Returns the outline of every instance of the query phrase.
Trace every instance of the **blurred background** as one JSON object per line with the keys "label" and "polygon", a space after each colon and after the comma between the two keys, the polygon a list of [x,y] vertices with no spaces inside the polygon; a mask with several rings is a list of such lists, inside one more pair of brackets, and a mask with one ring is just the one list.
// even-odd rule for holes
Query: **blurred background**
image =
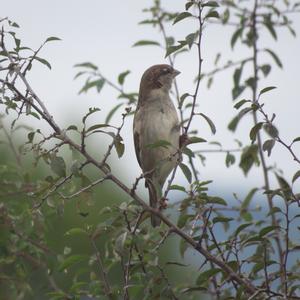
{"label": "blurred background", "polygon": [[[149,26],[137,25],[148,16],[142,10],[152,5],[152,0],[103,2],[93,1],[84,4],[79,1],[73,1],[72,4],[56,0],[44,3],[32,0],[24,2],[1,1],[1,15],[9,17],[21,26],[20,33],[24,41],[35,50],[48,36],[58,36],[62,41],[49,43],[39,54],[50,62],[53,70],[49,71],[43,64],[36,63],[34,71],[30,73],[29,79],[37,93],[43,99],[50,111],[61,126],[77,123],[90,107],[101,107],[101,114],[97,116],[97,122],[103,122],[108,112],[118,102],[109,87],[105,86],[100,95],[92,91],[87,94],[77,95],[83,84],[83,80],[72,80],[76,72],[73,67],[76,63],[88,61],[94,63],[107,78],[116,82],[118,74],[127,70],[132,70],[126,79],[126,91],[138,92],[140,78],[145,69],[154,64],[169,62],[164,57],[165,52],[158,47],[131,47],[138,40],[154,40],[162,42],[161,34],[155,29]],[[282,135],[288,142],[299,135],[298,116],[300,110],[298,84],[299,53],[300,41],[298,37],[294,38],[284,29],[278,33],[278,42],[274,41],[271,35],[267,32],[261,37],[260,48],[269,47],[277,52],[284,66],[283,70],[273,66],[271,74],[266,81],[262,80],[260,89],[266,86],[277,86],[277,89],[265,95],[266,103],[265,107],[268,112],[276,114],[276,123]],[[231,100],[232,70],[218,73],[212,87],[209,91],[205,84],[201,84],[198,102],[201,111],[209,116],[216,124],[217,132],[215,136],[212,135],[205,121],[195,118],[192,125],[199,130],[200,136],[210,141],[220,141],[225,149],[236,147],[233,134],[227,130],[228,123],[236,113]],[[237,46],[232,52],[228,46],[234,28],[226,27],[221,31],[219,25],[212,25],[205,28],[203,47],[203,73],[213,70],[215,57],[218,52],[222,53],[221,62],[225,63],[229,60],[236,60],[250,55],[246,48]],[[239,187],[256,185],[262,181],[261,170],[251,170],[247,178],[241,177],[241,170],[237,168],[226,168],[224,163],[225,155],[212,153],[207,160],[206,168],[200,167],[202,179],[214,179],[213,186],[219,190],[233,190],[235,183],[232,178],[239,177]],[[139,174],[140,170],[133,154],[132,118],[127,120],[123,132],[126,150],[124,156],[118,163],[123,180],[130,184]],[[178,78],[180,94],[193,91],[193,80],[196,73],[196,65],[192,53],[177,58],[176,67],[182,72]],[[296,171],[296,167],[289,155],[280,145],[276,145],[268,163],[281,162],[280,166],[289,180]],[[168,34],[181,39],[194,30],[194,23],[186,20],[173,27],[166,28]],[[245,118],[237,131],[238,138],[245,144],[249,143],[249,124]],[[167,9],[177,11],[184,11],[184,0],[164,0],[161,5]],[[297,14],[293,17],[295,30],[300,29],[300,18]],[[114,116],[112,123],[121,124],[120,112]],[[180,181],[184,182],[183,176],[178,173]],[[103,146],[95,144],[96,151]],[[208,145],[203,144],[203,148],[214,148]],[[273,64],[269,57],[265,59]]]}
{"label": "blurred background", "polygon": [[[77,95],[83,84],[81,79],[73,80],[75,73],[74,64],[88,61],[98,66],[102,74],[115,83],[119,74],[127,69],[132,72],[127,76],[125,87],[127,92],[137,92],[140,78],[145,69],[154,64],[167,63],[164,51],[158,47],[131,47],[139,40],[154,40],[162,42],[161,34],[153,27],[137,25],[147,17],[142,12],[143,8],[151,7],[153,0],[88,1],[84,3],[80,1],[5,1],[1,0],[0,17],[8,17],[20,25],[18,32],[25,44],[36,50],[48,36],[57,36],[63,40],[47,44],[39,55],[50,61],[52,68],[51,72],[43,64],[36,63],[28,78],[33,88],[46,105],[58,124],[63,127],[79,123],[90,107],[101,107],[101,112],[92,117],[92,122],[103,123],[108,112],[120,101],[112,89],[106,85],[100,94],[93,91]],[[299,99],[299,59],[300,41],[298,35],[295,39],[284,29],[278,33],[278,43],[267,33],[261,37],[260,48],[268,47],[275,50],[284,65],[283,71],[274,65],[270,76],[260,82],[260,89],[270,85],[278,88],[265,95],[265,109],[271,114],[276,113],[276,124],[282,136],[288,143],[300,134],[298,116],[300,112]],[[213,136],[206,122],[195,117],[191,127],[198,129],[199,135],[210,142],[217,141],[221,143],[224,149],[236,148],[235,136],[244,144],[249,144],[249,123],[246,117],[234,136],[226,127],[236,113],[231,100],[232,69],[216,75],[213,85],[209,90],[205,84],[201,84],[198,102],[200,111],[209,116],[216,125],[217,133]],[[261,169],[253,168],[245,178],[237,165],[226,169],[224,153],[207,154],[206,166],[197,161],[201,180],[214,180],[209,187],[211,193],[219,195],[229,201],[234,198],[232,191],[242,198],[255,186],[263,187],[263,175]],[[71,202],[66,205],[64,219],[54,214],[50,220],[49,244],[58,252],[63,252],[64,232],[70,228],[97,221],[100,207],[129,200],[114,185],[106,185],[95,191],[95,206],[82,206],[82,211],[90,213],[86,220],[77,214],[75,204]],[[226,27],[220,31],[220,25],[212,25],[205,28],[203,40],[203,72],[208,72],[214,68],[215,57],[218,52],[222,53],[221,62],[225,63],[229,60],[237,60],[250,55],[245,47],[237,47],[231,52],[229,45],[233,29]],[[128,117],[123,130],[125,149],[125,155],[118,161],[115,153],[111,158],[113,169],[126,184],[131,185],[141,172],[135,157],[132,134],[132,117]],[[179,57],[175,64],[177,69],[181,71],[178,81],[181,94],[193,91],[193,80],[196,74],[196,56],[190,53]],[[277,143],[271,155],[267,160],[268,165],[274,165],[283,170],[285,177],[290,181],[297,168],[288,152]],[[179,40],[194,30],[194,23],[187,20],[174,27],[166,28],[168,35],[173,35]],[[162,0],[162,6],[175,12],[184,10],[184,0]],[[106,151],[105,140],[92,139],[92,147],[96,158]],[[92,251],[89,247],[84,247],[84,240],[70,241],[70,248],[75,247],[79,253]],[[45,131],[50,130],[45,123],[32,119],[32,125]],[[175,182],[184,186],[188,184],[182,173],[178,172]],[[121,112],[114,114],[111,123],[117,126],[121,124]],[[294,29],[300,33],[300,15],[294,15]],[[170,201],[177,201],[181,196],[173,191],[170,195]],[[3,161],[11,158],[3,147],[1,154]],[[148,195],[141,183],[138,191],[143,197]],[[204,149],[218,149],[215,145],[201,144]],[[175,247],[172,239],[166,244],[166,248]],[[186,260],[190,263],[194,261],[191,254]],[[8,127],[10,122],[4,118],[3,123]],[[263,206],[261,199],[257,198],[256,203]],[[36,176],[43,174],[43,170],[38,170]],[[37,274],[31,280],[35,280],[41,275]],[[191,271],[190,278],[194,276]]]}

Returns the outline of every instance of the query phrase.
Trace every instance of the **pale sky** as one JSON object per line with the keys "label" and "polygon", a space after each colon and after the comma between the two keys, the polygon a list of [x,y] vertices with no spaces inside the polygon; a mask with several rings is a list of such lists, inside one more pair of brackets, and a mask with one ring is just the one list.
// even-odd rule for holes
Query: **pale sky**
{"label": "pale sky", "polygon": [[[105,87],[100,95],[92,92],[78,96],[77,93],[83,84],[83,80],[72,81],[75,74],[74,64],[89,61],[97,65],[106,77],[116,82],[119,73],[126,70],[131,70],[131,74],[126,78],[125,91],[137,91],[140,78],[144,70],[154,64],[167,62],[164,58],[164,52],[157,47],[131,47],[136,41],[145,39],[161,41],[161,34],[151,27],[136,25],[147,16],[141,13],[142,9],[151,5],[152,0],[85,1],[63,1],[59,0],[45,1],[30,0],[24,1],[1,1],[0,17],[7,17],[21,25],[18,33],[24,45],[36,49],[49,36],[58,36],[62,41],[49,43],[42,51],[40,56],[46,58],[52,65],[51,72],[44,66],[36,63],[29,77],[32,87],[44,102],[62,128],[72,123],[78,124],[89,107],[99,106],[103,111],[93,119],[95,123],[102,123],[108,111],[119,101],[109,87]],[[284,28],[278,32],[278,42],[274,42],[269,33],[263,34],[259,47],[274,49],[283,62],[284,70],[278,69],[269,57],[262,57],[263,61],[272,63],[272,73],[267,79],[262,80],[260,88],[277,85],[277,89],[265,95],[266,110],[271,116],[274,111],[277,117],[275,121],[284,140],[288,143],[295,137],[300,136],[299,121],[300,108],[299,103],[299,91],[300,39],[292,37]],[[204,83],[200,86],[199,109],[213,120],[217,128],[217,134],[213,137],[207,125],[202,119],[194,119],[192,126],[199,129],[200,136],[210,141],[221,141],[224,148],[236,148],[234,137],[242,140],[245,144],[249,143],[250,117],[244,119],[235,136],[227,130],[227,124],[236,113],[231,98],[232,70],[216,76],[212,87],[209,91]],[[214,179],[213,187],[218,191],[231,190],[238,192],[243,185],[246,189],[263,185],[261,169],[252,170],[246,179],[236,166],[226,169],[224,154],[209,154],[205,169],[198,160],[201,174],[200,178],[204,180]],[[210,26],[205,30],[203,38],[203,66],[204,72],[212,69],[215,56],[218,51],[224,53],[223,64],[229,57],[233,60],[249,56],[248,49],[238,47],[232,52],[229,45],[232,32],[230,28],[218,26]],[[123,133],[125,144],[125,154],[120,162],[118,175],[130,185],[139,175],[140,171],[135,158],[131,128],[132,117],[126,123]],[[196,53],[193,52],[178,59],[176,66],[181,72],[178,81],[181,94],[194,91],[193,82],[196,69]],[[275,145],[271,158],[266,159],[269,165],[276,161],[276,165],[283,170],[288,181],[300,167],[292,159],[289,153],[279,145]],[[179,41],[194,30],[194,23],[186,20],[171,28],[166,28],[169,34],[174,34]],[[174,11],[184,11],[184,0],[164,0],[162,5]],[[295,30],[300,34],[300,14],[294,16]],[[182,175],[178,174],[178,184],[189,185]],[[118,125],[121,119],[120,114],[116,114],[111,123]],[[104,146],[95,140],[95,146],[100,148]],[[215,148],[204,144],[200,148]],[[295,151],[300,153],[300,147]]]}

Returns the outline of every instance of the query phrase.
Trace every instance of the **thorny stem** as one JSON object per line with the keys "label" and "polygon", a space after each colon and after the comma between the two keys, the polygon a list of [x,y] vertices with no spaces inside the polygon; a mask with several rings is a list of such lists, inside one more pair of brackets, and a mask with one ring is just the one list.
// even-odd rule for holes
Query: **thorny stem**
{"label": "thorny stem", "polygon": [[202,65],[202,60],[203,62],[201,48],[202,34],[203,28],[202,11],[201,0],[198,4],[199,14],[197,20],[198,18],[199,28],[199,32],[197,45],[198,61],[198,65],[197,80],[195,90],[193,95],[191,96],[193,97],[192,108],[189,119],[187,124],[184,128],[184,133],[187,134],[193,118],[195,114],[196,100],[197,102],[198,93],[201,79]]}
{"label": "thorny stem", "polygon": [[[256,20],[257,14],[258,0],[255,0],[253,9],[252,18],[253,43],[252,48],[253,46],[253,65],[254,81],[254,85],[252,89],[252,102],[255,103],[257,99],[257,94],[258,72],[258,57],[257,41],[258,37],[257,32],[257,27]],[[284,257],[282,247],[280,241],[278,226],[278,222],[275,216],[275,214],[271,214],[272,221],[272,225],[276,227],[275,232],[276,234],[275,239],[277,247],[280,264],[280,269],[282,285],[284,282],[284,275],[286,271],[284,267]],[[257,139],[259,155],[262,166],[264,181],[266,190],[270,190],[270,185],[268,171],[264,154],[262,147],[262,140],[260,132],[257,133]],[[274,206],[273,205],[272,196],[269,194],[267,194],[267,198],[270,212]],[[253,111],[253,119],[255,126],[258,122],[258,119],[256,111]]]}

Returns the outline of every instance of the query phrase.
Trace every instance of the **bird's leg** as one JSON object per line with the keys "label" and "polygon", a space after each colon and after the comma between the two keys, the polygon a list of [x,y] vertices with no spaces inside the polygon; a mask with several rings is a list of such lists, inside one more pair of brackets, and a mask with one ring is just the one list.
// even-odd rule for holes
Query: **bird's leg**
{"label": "bird's leg", "polygon": [[182,133],[184,134],[180,135],[179,140],[179,145],[180,149],[189,144],[190,144],[190,140],[187,134],[186,133]]}
{"label": "bird's leg", "polygon": [[159,204],[159,208],[160,210],[165,209],[168,207],[168,199],[164,197],[162,197],[161,199],[160,197]]}

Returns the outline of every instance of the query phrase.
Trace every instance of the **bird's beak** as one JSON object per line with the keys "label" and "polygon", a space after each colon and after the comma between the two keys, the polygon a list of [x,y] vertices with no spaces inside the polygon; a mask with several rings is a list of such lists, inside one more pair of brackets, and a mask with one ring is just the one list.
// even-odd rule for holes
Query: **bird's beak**
{"label": "bird's beak", "polygon": [[181,73],[181,72],[175,69],[173,69],[172,76],[173,74],[173,78],[174,78]]}

